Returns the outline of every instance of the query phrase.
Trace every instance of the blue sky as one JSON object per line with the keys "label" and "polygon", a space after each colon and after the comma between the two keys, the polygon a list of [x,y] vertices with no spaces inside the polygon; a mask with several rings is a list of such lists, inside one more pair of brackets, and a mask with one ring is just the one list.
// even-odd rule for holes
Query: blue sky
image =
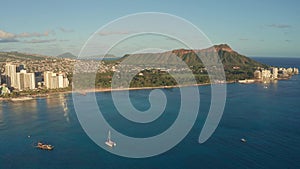
{"label": "blue sky", "polygon": [[299,10],[300,2],[296,0],[278,1],[257,0],[247,1],[238,0],[222,1],[213,0],[205,1],[160,1],[156,0],[146,1],[139,0],[117,1],[105,1],[101,0],[89,1],[83,1],[79,0],[75,1],[62,1],[54,0],[50,1],[28,0],[25,1],[13,0],[1,2],[0,19],[0,51],[16,51],[52,55],[57,55],[66,52],[78,53],[90,35],[109,22],[123,16],[139,12],[158,12],[169,13],[183,18],[191,22],[204,32],[213,44],[225,43],[229,44],[232,48],[242,54],[249,56],[263,56],[300,57],[300,48],[298,47],[300,43],[300,14]]}

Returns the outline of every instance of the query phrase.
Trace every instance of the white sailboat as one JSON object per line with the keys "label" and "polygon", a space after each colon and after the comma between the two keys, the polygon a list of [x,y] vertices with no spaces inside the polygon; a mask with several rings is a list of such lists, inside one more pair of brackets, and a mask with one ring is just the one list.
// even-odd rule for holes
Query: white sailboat
{"label": "white sailboat", "polygon": [[116,143],[111,140],[111,133],[109,129],[108,133],[108,137],[106,142],[104,143],[108,146],[111,147],[115,147],[116,145]]}

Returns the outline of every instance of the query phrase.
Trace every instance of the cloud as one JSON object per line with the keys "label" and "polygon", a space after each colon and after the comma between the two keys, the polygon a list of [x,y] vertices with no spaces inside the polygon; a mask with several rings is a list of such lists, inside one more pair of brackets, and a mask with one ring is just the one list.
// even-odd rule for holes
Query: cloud
{"label": "cloud", "polygon": [[272,24],[268,25],[265,26],[269,27],[282,29],[285,28],[291,28],[292,26],[293,25],[283,24]]}
{"label": "cloud", "polygon": [[6,39],[15,38],[15,34],[3,31],[4,30],[0,30],[0,38],[2,39]]}
{"label": "cloud", "polygon": [[19,42],[19,40],[13,38],[1,39],[0,37],[0,43],[8,43],[15,42]]}
{"label": "cloud", "polygon": [[56,41],[56,39],[46,39],[42,40],[38,39],[34,39],[27,41],[22,41],[25,43],[47,43]]}
{"label": "cloud", "polygon": [[7,39],[11,38],[9,39],[16,38],[25,38],[40,37],[49,36],[50,34],[54,34],[54,31],[47,31],[43,33],[33,32],[34,33],[25,32],[18,34],[16,34],[8,32],[1,30],[0,31],[0,38],[3,39]]}
{"label": "cloud", "polygon": [[43,33],[36,33],[38,32],[30,33],[26,32],[19,34],[16,35],[16,37],[21,38],[38,37],[40,37],[47,36],[51,33],[47,31]]}
{"label": "cloud", "polygon": [[112,32],[101,32],[97,33],[101,36],[118,35],[123,35],[130,34],[130,32],[115,31],[110,31]]}
{"label": "cloud", "polygon": [[74,30],[72,29],[65,29],[67,28],[60,27],[59,30],[65,33],[74,32]]}
{"label": "cloud", "polygon": [[[42,37],[46,37],[50,35],[51,34],[55,34],[55,32],[53,31],[45,31],[44,33],[32,32],[34,33],[25,32],[18,34],[16,34],[4,31],[5,30],[0,30],[0,43],[18,42],[20,42],[19,38],[27,38]],[[41,43],[53,41],[53,39],[47,40],[41,40],[34,39],[27,41],[22,41],[25,43]]]}

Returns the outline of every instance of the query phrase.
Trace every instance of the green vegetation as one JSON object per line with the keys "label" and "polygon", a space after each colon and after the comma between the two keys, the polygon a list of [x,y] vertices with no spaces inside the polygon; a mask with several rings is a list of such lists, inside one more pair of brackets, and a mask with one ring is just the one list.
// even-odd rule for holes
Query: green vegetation
{"label": "green vegetation", "polygon": [[151,70],[145,70],[141,72],[144,75],[137,75],[132,79],[130,83],[130,87],[150,87],[167,86],[172,86],[177,85],[177,83],[175,79],[169,74],[165,72],[160,72],[159,70],[153,69]]}
{"label": "green vegetation", "polygon": [[[180,84],[192,85],[195,78],[197,84],[211,83],[208,74],[209,69],[211,73],[217,68],[215,64],[216,62],[213,56],[218,55],[223,66],[218,68],[218,69],[224,68],[227,81],[235,81],[243,79],[251,79],[255,70],[259,67],[268,68],[268,66],[255,61],[234,51],[227,44],[221,44],[207,49],[199,50],[190,50],[182,49],[170,51],[162,53],[154,53],[128,54],[121,58],[116,60],[106,60],[102,62],[109,67],[114,66],[118,66],[121,62],[131,66],[129,69],[134,69],[143,65],[142,67],[151,67],[138,73],[132,78],[130,82],[126,81],[113,82],[118,84],[119,87],[148,87],[171,86],[179,85],[178,84],[175,79],[177,79]],[[82,73],[75,76],[71,73],[67,74],[70,84],[75,84],[76,89],[90,89],[95,87],[98,88],[111,88],[112,80],[115,72],[111,70],[104,73]],[[164,68],[165,64],[174,69],[180,69],[178,65],[178,60],[174,59],[174,55],[181,59],[190,69],[195,77],[190,77],[187,72],[182,71],[177,71],[175,77],[172,77],[169,72],[158,68],[157,69],[147,65],[153,65]],[[42,89],[32,90],[17,92],[13,92],[2,97],[14,97],[26,95],[36,95],[57,92],[70,91],[71,87],[63,89],[52,89],[54,90]],[[48,58],[44,56],[27,55],[16,52],[2,52],[0,55],[0,59],[7,61],[7,60],[18,59],[33,59],[38,60]],[[119,80],[129,75],[128,72],[123,72],[120,69],[122,78],[119,77]],[[198,57],[205,60],[205,66],[203,63]],[[71,54],[67,53],[63,56],[71,56]]]}
{"label": "green vegetation", "polygon": [[7,93],[0,96],[3,98],[12,98],[28,96],[47,96],[45,95],[53,93],[64,92],[70,91],[73,89],[70,86],[66,88],[49,89],[41,89],[29,90],[17,91],[15,90],[10,93]]}

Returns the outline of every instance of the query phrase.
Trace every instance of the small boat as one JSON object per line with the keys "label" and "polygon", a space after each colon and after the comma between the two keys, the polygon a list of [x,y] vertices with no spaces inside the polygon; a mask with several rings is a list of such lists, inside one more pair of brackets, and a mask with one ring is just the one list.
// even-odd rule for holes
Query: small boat
{"label": "small boat", "polygon": [[53,150],[54,148],[54,146],[46,144],[44,144],[40,142],[39,141],[36,147],[37,148],[44,150]]}
{"label": "small boat", "polygon": [[108,146],[111,147],[115,147],[116,145],[116,143],[111,140],[111,133],[109,129],[108,133],[108,137],[106,142],[104,143]]}
{"label": "small boat", "polygon": [[241,141],[242,142],[244,143],[248,141],[244,138],[242,138]]}

